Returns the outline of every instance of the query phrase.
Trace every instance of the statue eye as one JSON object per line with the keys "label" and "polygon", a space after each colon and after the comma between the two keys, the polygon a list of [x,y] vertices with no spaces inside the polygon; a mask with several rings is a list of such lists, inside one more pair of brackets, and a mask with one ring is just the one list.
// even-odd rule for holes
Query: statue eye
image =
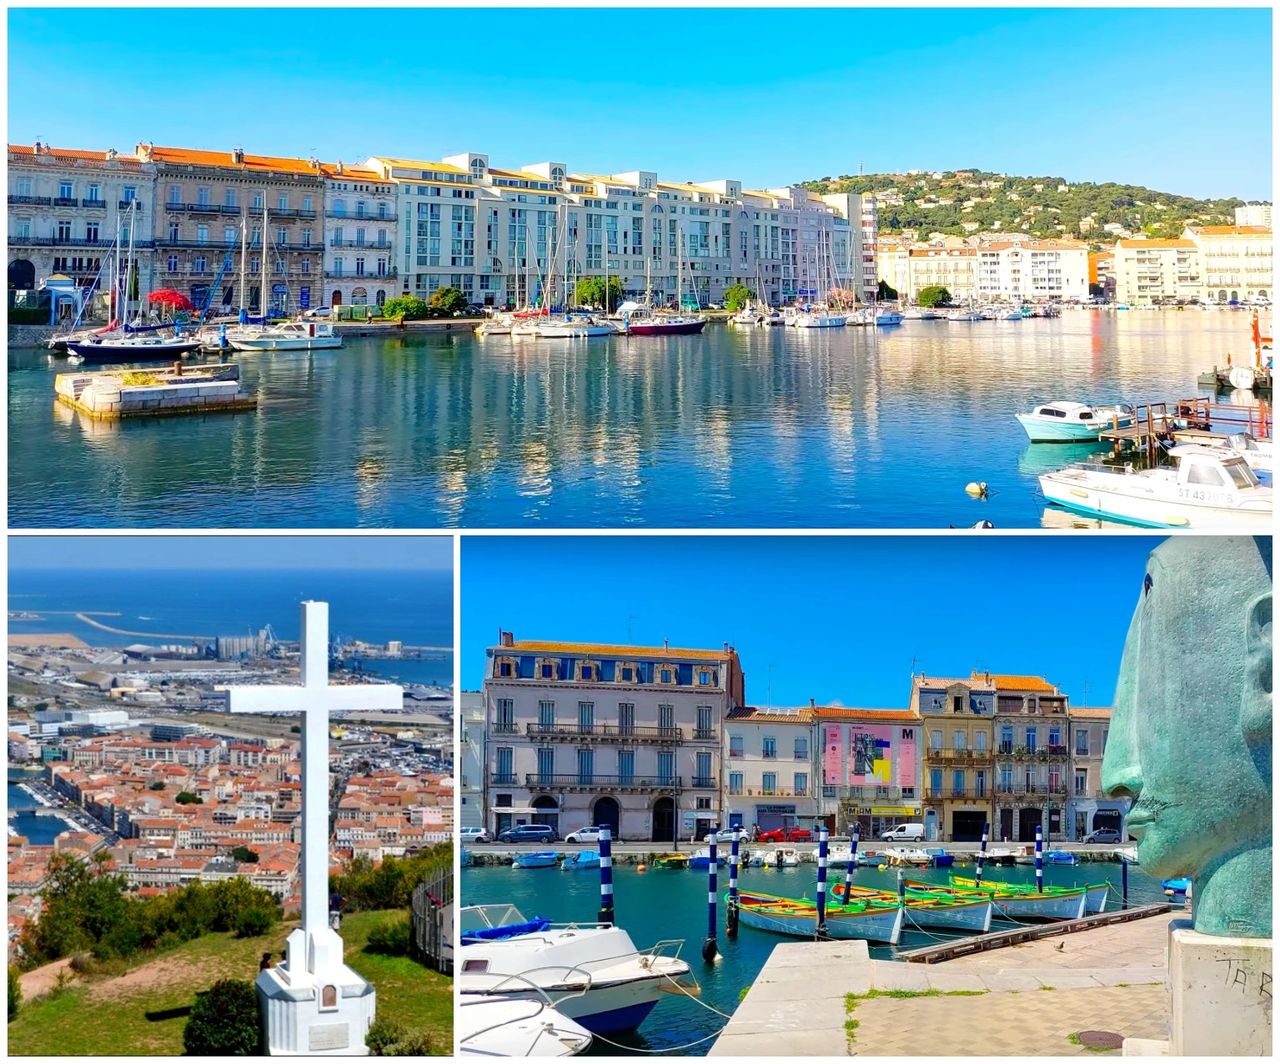
{"label": "statue eye", "polygon": [[1144,593],[1145,598],[1150,592],[1153,586],[1153,580],[1152,575],[1148,572],[1144,577],[1143,585]]}

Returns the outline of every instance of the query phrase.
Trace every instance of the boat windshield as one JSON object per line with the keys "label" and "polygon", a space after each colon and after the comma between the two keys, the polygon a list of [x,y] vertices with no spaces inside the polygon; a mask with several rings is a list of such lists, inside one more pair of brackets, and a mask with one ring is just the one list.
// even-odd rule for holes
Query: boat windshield
{"label": "boat windshield", "polygon": [[527,922],[526,918],[514,905],[502,903],[495,904],[468,906],[462,907],[459,912],[459,918],[462,931],[508,926]]}
{"label": "boat windshield", "polygon": [[1256,486],[1260,483],[1253,471],[1242,458],[1237,457],[1223,463],[1223,468],[1237,489],[1243,489]]}

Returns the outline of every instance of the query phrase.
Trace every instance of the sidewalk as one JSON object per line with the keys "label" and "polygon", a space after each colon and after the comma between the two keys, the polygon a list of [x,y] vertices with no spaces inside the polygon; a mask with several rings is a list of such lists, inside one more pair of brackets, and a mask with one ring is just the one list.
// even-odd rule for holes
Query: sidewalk
{"label": "sidewalk", "polygon": [[[708,1055],[720,1056],[969,1055],[1068,1055],[1099,1052],[1118,1037],[1167,1038],[1166,950],[1168,922],[1179,914],[1171,913],[1013,946],[932,965],[870,960],[866,942],[788,943],[778,945]],[[1100,1047],[1092,1050],[1071,1040],[1082,1034]]]}

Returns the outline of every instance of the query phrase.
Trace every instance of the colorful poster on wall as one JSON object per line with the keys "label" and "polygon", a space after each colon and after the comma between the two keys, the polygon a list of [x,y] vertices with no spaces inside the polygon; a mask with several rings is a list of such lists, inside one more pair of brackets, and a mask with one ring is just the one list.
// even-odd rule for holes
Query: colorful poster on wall
{"label": "colorful poster on wall", "polygon": [[840,725],[831,724],[824,727],[824,756],[823,760],[824,784],[837,785],[844,783],[841,773]]}
{"label": "colorful poster on wall", "polygon": [[892,786],[894,781],[892,749],[895,726],[851,724],[849,728],[849,775],[851,784],[866,786]]}
{"label": "colorful poster on wall", "polygon": [[896,763],[897,769],[896,784],[901,787],[912,787],[916,786],[917,764],[917,729],[913,727],[902,727],[899,732]]}

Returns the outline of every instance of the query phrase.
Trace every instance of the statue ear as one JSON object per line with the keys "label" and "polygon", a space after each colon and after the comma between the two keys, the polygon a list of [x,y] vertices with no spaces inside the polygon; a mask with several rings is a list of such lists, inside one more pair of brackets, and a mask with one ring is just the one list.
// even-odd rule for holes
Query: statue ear
{"label": "statue ear", "polygon": [[1272,731],[1272,594],[1268,592],[1254,599],[1248,607],[1246,622],[1246,679],[1242,709],[1242,727],[1245,739],[1250,745],[1263,744],[1270,748]]}

